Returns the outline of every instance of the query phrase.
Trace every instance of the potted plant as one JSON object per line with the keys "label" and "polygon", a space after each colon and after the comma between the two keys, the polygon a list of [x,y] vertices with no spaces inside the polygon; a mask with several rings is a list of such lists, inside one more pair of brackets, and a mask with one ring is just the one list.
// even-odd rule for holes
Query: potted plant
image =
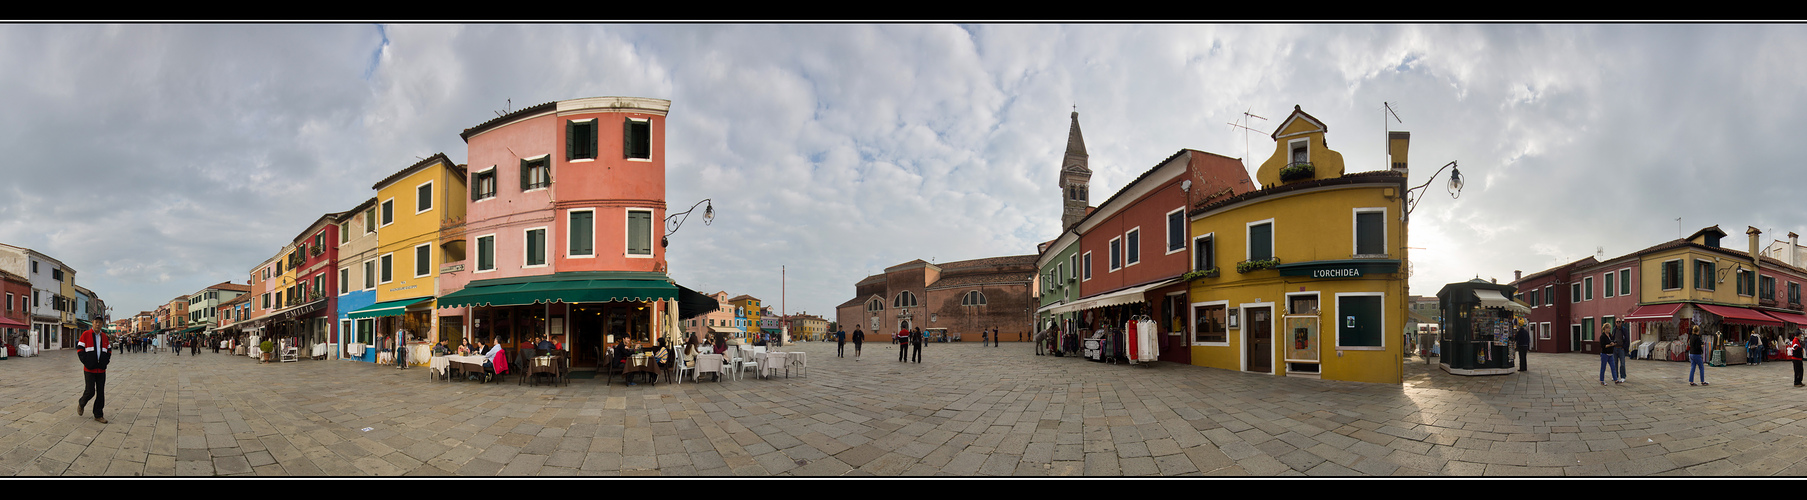
{"label": "potted plant", "polygon": [[271,340],[264,340],[259,345],[261,362],[270,362],[272,355],[275,345]]}
{"label": "potted plant", "polygon": [[1185,273],[1180,277],[1184,281],[1192,281],[1203,278],[1213,278],[1218,276],[1219,272],[1217,268],[1210,268],[1212,269],[1196,270]]}
{"label": "potted plant", "polygon": [[1237,264],[1237,269],[1239,273],[1246,273],[1258,270],[1270,269],[1278,265],[1281,262],[1276,258],[1261,260],[1242,261]]}
{"label": "potted plant", "polygon": [[1279,173],[1281,181],[1286,182],[1313,178],[1315,174],[1315,168],[1310,162],[1297,162],[1281,169]]}

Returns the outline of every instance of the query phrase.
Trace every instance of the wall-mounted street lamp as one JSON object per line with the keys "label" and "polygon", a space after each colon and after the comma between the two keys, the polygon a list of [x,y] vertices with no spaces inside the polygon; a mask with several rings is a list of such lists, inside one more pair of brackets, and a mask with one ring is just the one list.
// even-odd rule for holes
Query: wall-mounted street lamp
{"label": "wall-mounted street lamp", "polygon": [[[1415,208],[1425,193],[1424,189],[1440,174],[1446,169],[1452,169],[1446,190],[1451,194],[1452,199],[1458,198],[1465,182],[1456,161],[1451,161],[1432,175],[1431,179],[1419,186],[1406,190],[1407,203],[1405,212],[1408,216]],[[1416,197],[1411,193],[1417,192]]]}
{"label": "wall-mounted street lamp", "polygon": [[705,225],[709,225],[712,221],[713,217],[713,209],[711,199],[705,199],[692,206],[690,210],[683,212],[671,215],[666,219],[667,231],[665,235],[661,237],[661,248],[667,248],[669,243],[668,237],[676,232],[687,219],[689,214],[694,211],[697,206],[706,204],[703,219]]}

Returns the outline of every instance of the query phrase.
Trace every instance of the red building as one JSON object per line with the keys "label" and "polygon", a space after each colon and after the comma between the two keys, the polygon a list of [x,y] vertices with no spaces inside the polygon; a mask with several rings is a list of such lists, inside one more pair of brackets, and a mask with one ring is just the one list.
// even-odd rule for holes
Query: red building
{"label": "red building", "polygon": [[0,310],[0,341],[7,345],[14,345],[27,340],[30,322],[29,313],[31,290],[30,282],[26,278],[0,270],[0,291],[4,292],[5,305]]}
{"label": "red building", "polygon": [[1598,264],[1594,257],[1590,256],[1583,259],[1515,279],[1511,284],[1518,290],[1519,298],[1532,308],[1527,320],[1527,326],[1533,326],[1531,351],[1554,353],[1580,351],[1579,332],[1570,333],[1571,306],[1574,289],[1571,285],[1575,270],[1594,266]]}
{"label": "red building", "polygon": [[[334,331],[332,318],[336,318],[335,300],[337,296],[338,278],[337,251],[340,240],[339,227],[335,222],[342,213],[324,214],[297,236],[290,251],[282,257],[285,268],[294,270],[294,282],[272,283],[271,288],[282,292],[282,303],[272,305],[266,329],[275,338],[294,339],[302,351],[301,356],[307,357],[315,344],[333,342]],[[280,278],[286,281],[288,274],[282,274]]]}

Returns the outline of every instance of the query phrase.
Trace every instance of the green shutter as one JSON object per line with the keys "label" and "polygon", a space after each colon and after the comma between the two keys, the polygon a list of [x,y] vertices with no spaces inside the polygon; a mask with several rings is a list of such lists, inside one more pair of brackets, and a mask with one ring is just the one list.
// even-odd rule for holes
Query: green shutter
{"label": "green shutter", "polygon": [[475,173],[471,173],[467,182],[469,183],[471,200],[474,201],[479,200],[480,189],[479,174]]}
{"label": "green shutter", "polygon": [[1385,254],[1384,231],[1384,220],[1381,212],[1363,212],[1356,215],[1357,228],[1356,243],[1357,249],[1356,253],[1366,255]]}
{"label": "green shutter", "polygon": [[523,192],[529,189],[529,173],[530,163],[526,159],[520,160],[520,188]]}
{"label": "green shutter", "polygon": [[1273,259],[1272,236],[1272,224],[1261,224],[1249,227],[1249,260],[1254,261]]}
{"label": "green shutter", "polygon": [[575,122],[571,121],[567,121],[566,125],[567,151],[567,160],[576,159],[576,153],[575,149],[576,139],[574,136],[576,129]]}
{"label": "green shutter", "polygon": [[593,224],[594,212],[571,212],[568,220],[569,230],[569,254],[574,255],[593,255],[594,240],[593,235],[594,231]]}
{"label": "green shutter", "polygon": [[635,255],[647,255],[651,254],[650,243],[651,228],[650,223],[651,213],[640,211],[629,211],[628,216],[628,253]]}
{"label": "green shutter", "polygon": [[624,157],[630,158],[634,157],[634,145],[633,122],[631,119],[624,119],[624,124],[623,128],[624,134],[624,138],[623,147]]}

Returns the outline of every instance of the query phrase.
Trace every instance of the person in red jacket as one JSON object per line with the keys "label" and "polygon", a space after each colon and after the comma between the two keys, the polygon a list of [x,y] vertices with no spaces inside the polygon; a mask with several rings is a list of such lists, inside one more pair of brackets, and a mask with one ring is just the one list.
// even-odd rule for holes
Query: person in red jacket
{"label": "person in red jacket", "polygon": [[90,399],[94,399],[94,420],[103,424],[108,423],[104,416],[104,401],[105,369],[110,360],[110,350],[104,333],[91,329],[83,332],[77,340],[78,356],[83,365],[85,388],[78,404],[78,415],[83,414],[85,407]]}

